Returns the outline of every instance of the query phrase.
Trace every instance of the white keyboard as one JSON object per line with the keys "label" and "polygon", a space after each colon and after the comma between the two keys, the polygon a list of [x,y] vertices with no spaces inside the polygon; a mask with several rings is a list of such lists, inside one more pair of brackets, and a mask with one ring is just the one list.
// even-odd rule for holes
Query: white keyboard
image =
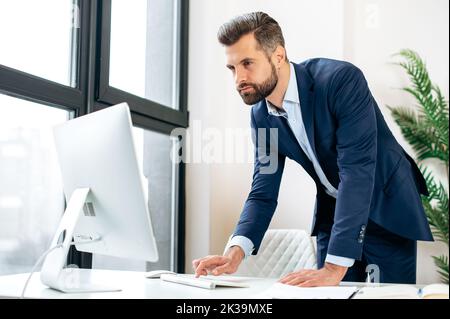
{"label": "white keyboard", "polygon": [[176,274],[162,274],[160,278],[164,281],[187,285],[207,289],[214,289],[219,286],[226,287],[244,288],[248,288],[249,286],[248,284],[241,282],[234,281],[230,280],[220,280],[210,277],[206,277],[196,278],[190,275]]}

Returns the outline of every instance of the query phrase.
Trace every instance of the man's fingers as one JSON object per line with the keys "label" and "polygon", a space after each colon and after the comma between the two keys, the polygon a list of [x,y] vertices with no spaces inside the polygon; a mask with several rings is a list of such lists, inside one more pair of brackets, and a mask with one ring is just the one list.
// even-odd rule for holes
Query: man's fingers
{"label": "man's fingers", "polygon": [[203,259],[198,263],[197,268],[211,269],[217,266],[220,266],[228,262],[228,258],[223,256],[212,256]]}
{"label": "man's fingers", "polygon": [[232,267],[231,267],[229,263],[227,263],[223,265],[215,268],[216,269],[212,270],[212,274],[217,276],[222,274],[225,273],[229,274],[234,272]]}
{"label": "man's fingers", "polygon": [[203,259],[198,262],[195,269],[195,274],[197,278],[201,275],[207,275],[207,271],[215,268],[222,265],[228,261],[227,257],[221,256],[210,256],[212,257],[207,257]]}
{"label": "man's fingers", "polygon": [[196,259],[192,261],[192,266],[194,270],[195,270],[200,262],[200,259]]}
{"label": "man's fingers", "polygon": [[209,259],[214,256],[207,256],[202,258],[196,259],[195,258],[192,262],[192,265],[194,270],[198,267],[199,263],[204,260]]}
{"label": "man's fingers", "polygon": [[285,276],[278,280],[280,281],[277,282],[283,283],[283,284],[287,282],[293,278],[293,276],[292,275],[288,275],[286,276]]}
{"label": "man's fingers", "polygon": [[311,275],[309,274],[304,274],[296,276],[290,280],[284,283],[288,285],[292,285],[294,286],[298,285],[303,282],[307,281],[311,279]]}
{"label": "man's fingers", "polygon": [[309,279],[311,280],[307,280],[299,284],[297,284],[297,286],[302,287],[312,287],[323,286],[323,284],[321,284],[319,280],[315,279]]}
{"label": "man's fingers", "polygon": [[284,284],[293,285],[297,285],[302,282],[308,280],[317,275],[317,270],[313,270],[309,269],[310,270],[304,270],[293,273],[286,277],[281,280],[280,282]]}
{"label": "man's fingers", "polygon": [[279,280],[279,282],[284,283],[290,280],[296,276],[297,274],[298,276],[298,272],[294,272],[296,273],[290,273],[286,275]]}
{"label": "man's fingers", "polygon": [[204,257],[206,258],[199,259],[192,261],[192,266],[194,270],[197,268],[202,261],[207,260],[205,259],[210,257]]}
{"label": "man's fingers", "polygon": [[196,272],[195,277],[198,278],[198,277],[203,275],[204,276],[208,275],[207,274],[207,271],[205,270],[198,270],[200,271]]}
{"label": "man's fingers", "polygon": [[284,284],[302,287],[330,286],[334,286],[339,284],[342,279],[343,275],[341,271],[337,274],[331,270],[325,269],[327,268],[323,268],[319,270],[304,270],[292,273],[282,278],[279,282]]}
{"label": "man's fingers", "polygon": [[290,281],[299,276],[309,275],[315,272],[315,270],[302,270],[300,271],[291,273],[283,277],[278,281],[281,283],[286,283]]}

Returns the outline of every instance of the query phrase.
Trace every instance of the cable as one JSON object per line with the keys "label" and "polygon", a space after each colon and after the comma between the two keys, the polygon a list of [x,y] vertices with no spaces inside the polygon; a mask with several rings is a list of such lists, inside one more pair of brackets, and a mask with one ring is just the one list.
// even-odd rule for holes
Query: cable
{"label": "cable", "polygon": [[[20,299],[24,299],[25,292],[31,278],[36,269],[39,265],[45,258],[52,251],[62,247],[63,245],[64,244],[59,244],[47,250],[42,254],[34,265],[26,281],[21,294]],[[69,243],[70,246],[74,245],[78,245],[89,244],[91,243],[100,241],[101,239],[102,238],[98,237],[91,240],[82,241],[78,242],[73,242]]]}
{"label": "cable", "polygon": [[54,250],[59,248],[63,246],[64,245],[60,244],[58,245],[53,247],[49,249],[42,254],[34,265],[26,281],[21,294],[20,299],[23,299],[24,297],[25,292],[33,273],[34,273],[36,269],[42,261],[48,254]]}

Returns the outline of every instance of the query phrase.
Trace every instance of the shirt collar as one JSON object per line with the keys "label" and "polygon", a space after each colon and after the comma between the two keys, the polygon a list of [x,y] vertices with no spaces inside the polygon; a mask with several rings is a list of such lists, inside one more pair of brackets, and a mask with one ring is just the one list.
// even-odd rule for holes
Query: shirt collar
{"label": "shirt collar", "polygon": [[293,102],[299,104],[299,99],[297,82],[296,75],[294,67],[292,63],[290,63],[290,77],[287,90],[284,97],[284,101],[288,101]]}
{"label": "shirt collar", "polygon": [[[290,63],[290,78],[289,80],[287,89],[283,100],[283,104],[286,102],[293,102],[299,104],[298,88],[297,83],[295,71],[294,67],[292,63]],[[280,115],[280,113],[279,109],[274,106],[267,100],[266,99],[266,104],[268,109],[268,113],[272,115]]]}

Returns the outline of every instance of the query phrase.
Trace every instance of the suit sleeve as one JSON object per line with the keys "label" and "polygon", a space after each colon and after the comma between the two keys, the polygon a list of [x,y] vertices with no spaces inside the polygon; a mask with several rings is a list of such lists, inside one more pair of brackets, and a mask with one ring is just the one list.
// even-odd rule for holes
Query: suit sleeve
{"label": "suit sleeve", "polygon": [[245,203],[233,236],[246,236],[254,245],[254,249],[251,253],[256,255],[263,237],[269,225],[277,205],[278,194],[285,162],[285,156],[278,153],[277,145],[278,141],[277,137],[270,136],[269,129],[264,129],[265,141],[258,138],[257,126],[253,114],[253,110],[251,110],[251,119],[252,137],[255,151],[253,180],[250,192]]}
{"label": "suit sleeve", "polygon": [[340,180],[336,202],[334,221],[331,233],[328,249],[328,254],[360,260],[374,185],[377,153],[377,128],[373,99],[361,70],[350,64],[335,74],[330,89],[330,104],[336,117],[337,123],[336,137],[337,141],[337,162]]}

